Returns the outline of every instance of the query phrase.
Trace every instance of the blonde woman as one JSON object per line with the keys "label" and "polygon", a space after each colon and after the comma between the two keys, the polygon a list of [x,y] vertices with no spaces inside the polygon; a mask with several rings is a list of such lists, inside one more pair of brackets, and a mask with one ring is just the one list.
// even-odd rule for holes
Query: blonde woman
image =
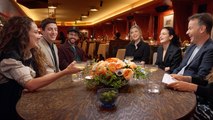
{"label": "blonde woman", "polygon": [[146,63],[149,63],[150,51],[150,47],[147,42],[146,44],[143,40],[142,33],[142,32],[138,25],[133,25],[130,29],[130,38],[131,42],[126,46],[126,51],[125,56],[132,56],[134,57],[133,61],[142,61]]}

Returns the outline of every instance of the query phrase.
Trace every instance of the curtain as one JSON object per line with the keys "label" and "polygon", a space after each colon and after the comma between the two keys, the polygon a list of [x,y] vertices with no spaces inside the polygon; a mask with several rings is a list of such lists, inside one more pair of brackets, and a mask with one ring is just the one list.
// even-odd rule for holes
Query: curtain
{"label": "curtain", "polygon": [[174,27],[176,32],[179,36],[181,40],[181,41],[188,40],[188,35],[186,35],[186,32],[188,28],[188,17],[192,15],[193,7],[193,1],[189,0],[172,0],[174,15],[174,24],[175,22]]}

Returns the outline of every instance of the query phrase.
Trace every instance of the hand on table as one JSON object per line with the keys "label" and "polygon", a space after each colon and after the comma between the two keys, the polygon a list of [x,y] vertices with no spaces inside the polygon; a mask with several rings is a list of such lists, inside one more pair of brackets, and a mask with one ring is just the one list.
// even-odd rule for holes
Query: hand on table
{"label": "hand on table", "polygon": [[179,81],[183,81],[191,83],[191,78],[192,80],[191,76],[186,76],[175,74],[171,74],[171,77]]}
{"label": "hand on table", "polygon": [[172,89],[180,91],[195,92],[197,89],[197,85],[195,84],[182,81],[176,81],[178,82],[173,82],[173,83],[166,85],[170,88],[174,88]]}
{"label": "hand on table", "polygon": [[64,70],[66,70],[70,73],[72,74],[77,73],[81,71],[81,69],[76,67],[75,65],[76,61],[74,61]]}

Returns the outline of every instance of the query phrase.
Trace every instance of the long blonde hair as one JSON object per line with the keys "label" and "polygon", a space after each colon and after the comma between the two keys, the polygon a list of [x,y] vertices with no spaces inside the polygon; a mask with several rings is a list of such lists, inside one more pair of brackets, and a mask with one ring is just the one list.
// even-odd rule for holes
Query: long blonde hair
{"label": "long blonde hair", "polygon": [[[139,32],[141,37],[141,40],[143,40],[142,30],[140,28],[135,22],[131,27],[130,30],[130,34],[131,32],[131,30],[134,28],[138,29]],[[131,34],[130,35],[130,39],[132,42]]]}

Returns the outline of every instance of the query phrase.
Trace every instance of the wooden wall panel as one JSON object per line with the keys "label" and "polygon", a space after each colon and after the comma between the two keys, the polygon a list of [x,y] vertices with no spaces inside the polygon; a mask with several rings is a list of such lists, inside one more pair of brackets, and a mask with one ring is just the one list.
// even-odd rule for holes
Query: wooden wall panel
{"label": "wooden wall panel", "polygon": [[26,15],[17,5],[14,0],[0,0],[0,12],[2,16],[6,17],[10,18],[8,17],[17,16],[21,16]]}

